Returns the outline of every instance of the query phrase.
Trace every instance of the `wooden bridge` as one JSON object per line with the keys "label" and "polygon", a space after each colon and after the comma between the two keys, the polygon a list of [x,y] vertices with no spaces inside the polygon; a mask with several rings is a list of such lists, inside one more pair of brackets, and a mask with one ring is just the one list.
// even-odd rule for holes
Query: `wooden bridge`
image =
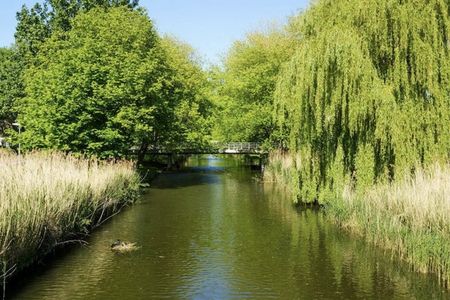
{"label": "wooden bridge", "polygon": [[196,149],[188,149],[184,148],[176,149],[167,149],[163,147],[159,148],[159,147],[148,148],[147,154],[162,155],[185,155],[208,154],[253,154],[257,155],[266,154],[267,152],[262,150],[260,143],[250,142],[241,142],[221,143],[213,142],[207,147]]}

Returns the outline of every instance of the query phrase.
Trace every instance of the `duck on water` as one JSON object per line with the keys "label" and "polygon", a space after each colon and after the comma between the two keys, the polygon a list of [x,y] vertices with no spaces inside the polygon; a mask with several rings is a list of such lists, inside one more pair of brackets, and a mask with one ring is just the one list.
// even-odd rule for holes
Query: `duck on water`
{"label": "duck on water", "polygon": [[139,247],[135,244],[137,243],[133,243],[122,241],[119,239],[112,243],[110,247],[112,251],[116,252],[123,253],[134,251],[138,249]]}

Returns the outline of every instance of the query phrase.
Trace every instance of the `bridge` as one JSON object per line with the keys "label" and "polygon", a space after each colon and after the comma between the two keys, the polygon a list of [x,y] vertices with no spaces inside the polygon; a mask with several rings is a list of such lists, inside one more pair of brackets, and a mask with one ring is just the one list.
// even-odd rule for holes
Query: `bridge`
{"label": "bridge", "polygon": [[211,154],[253,154],[257,155],[266,154],[267,152],[261,149],[261,145],[259,143],[251,142],[241,142],[221,143],[213,142],[207,147],[196,149],[181,148],[179,149],[167,149],[163,147],[159,148],[159,147],[148,148],[147,154],[162,155],[188,155]]}
{"label": "bridge", "polygon": [[[146,155],[153,156],[167,156],[167,166],[170,170],[174,165],[178,166],[177,158],[193,155],[206,155],[210,154],[223,155],[245,155],[252,161],[257,160],[256,164],[251,163],[252,166],[256,166],[260,169],[264,169],[264,162],[267,158],[268,152],[262,149],[261,145],[259,143],[249,142],[239,142],[223,143],[213,142],[207,147],[205,147],[194,149],[183,148],[169,149],[162,147],[149,147],[147,150]],[[132,153],[136,153],[138,149],[134,147],[131,150]]]}

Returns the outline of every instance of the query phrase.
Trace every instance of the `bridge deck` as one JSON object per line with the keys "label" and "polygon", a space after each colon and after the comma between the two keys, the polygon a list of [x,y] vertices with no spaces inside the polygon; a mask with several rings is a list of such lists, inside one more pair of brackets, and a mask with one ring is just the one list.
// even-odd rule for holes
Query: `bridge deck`
{"label": "bridge deck", "polygon": [[174,149],[154,148],[148,149],[147,153],[157,155],[170,155],[175,154],[184,155],[217,154],[248,154],[246,155],[254,154],[256,155],[265,154],[266,152],[262,150],[260,144],[256,143],[248,142],[235,142],[233,143],[213,143],[210,148],[204,149]]}

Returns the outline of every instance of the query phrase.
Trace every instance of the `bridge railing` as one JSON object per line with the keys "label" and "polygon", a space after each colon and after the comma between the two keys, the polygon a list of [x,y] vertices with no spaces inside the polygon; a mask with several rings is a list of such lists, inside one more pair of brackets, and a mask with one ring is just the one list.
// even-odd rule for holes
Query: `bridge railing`
{"label": "bridge railing", "polygon": [[[198,149],[168,149],[164,147],[152,147],[148,149],[148,153],[158,154],[159,153],[212,153],[210,154],[219,153],[261,153],[261,144],[254,142],[232,142],[228,143],[212,142],[209,147]],[[138,149],[137,147],[133,147],[130,150],[135,153]]]}
{"label": "bridge railing", "polygon": [[228,153],[233,153],[248,152],[250,153],[255,152],[259,152],[260,150],[260,144],[253,142],[233,142],[229,143],[219,143],[215,145],[211,145],[216,148],[219,152]]}

